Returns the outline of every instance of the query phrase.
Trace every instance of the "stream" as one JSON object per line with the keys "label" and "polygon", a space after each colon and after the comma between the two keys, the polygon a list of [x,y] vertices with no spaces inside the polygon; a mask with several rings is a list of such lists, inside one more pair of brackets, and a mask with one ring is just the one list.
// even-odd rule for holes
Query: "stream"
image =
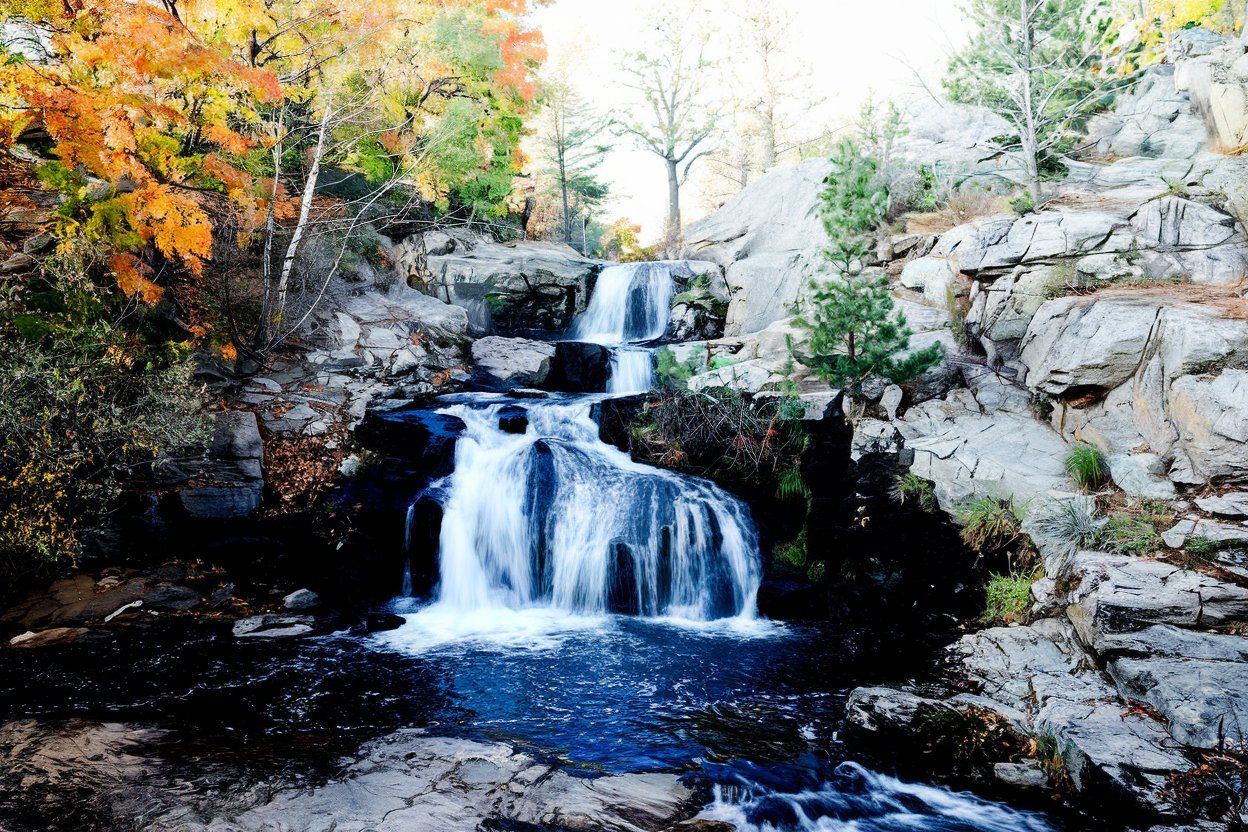
{"label": "stream", "polygon": [[953,832],[1038,832],[1061,828],[1053,819],[966,793],[904,782],[852,763],[835,735],[852,679],[854,646],[830,628],[769,621],[755,612],[762,569],[754,523],[747,505],[711,482],[645,466],[599,439],[592,406],[605,396],[647,390],[653,382],[651,343],[662,336],[675,284],[663,263],[605,268],[587,311],[576,321],[569,336],[610,347],[613,373],[606,393],[525,398],[496,394],[457,394],[430,405],[466,425],[454,451],[454,469],[418,495],[441,505],[437,586],[430,599],[400,593],[387,607],[404,618],[397,629],[372,634],[348,630],[297,642],[247,643],[227,638],[224,625],[206,622],[125,633],[107,642],[80,641],[51,654],[15,653],[0,671],[0,705],[13,717],[59,723],[74,718],[154,724],[165,730],[158,753],[174,766],[191,792],[240,787],[273,775],[332,778],[336,756],[405,728],[514,744],[584,775],[679,771],[702,788],[709,801],[700,818],[729,822],[743,832],[949,830]]}

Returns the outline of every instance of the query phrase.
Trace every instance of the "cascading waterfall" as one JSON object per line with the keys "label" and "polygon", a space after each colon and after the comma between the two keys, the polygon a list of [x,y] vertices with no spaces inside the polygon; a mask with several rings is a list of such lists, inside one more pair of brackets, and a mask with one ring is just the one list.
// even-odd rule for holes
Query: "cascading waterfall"
{"label": "cascading waterfall", "polygon": [[587,310],[573,322],[568,335],[573,339],[611,346],[611,373],[607,388],[607,393],[624,394],[648,391],[653,385],[653,354],[650,349],[634,345],[661,338],[666,330],[675,287],[670,264],[659,262],[610,265],[601,272]]}
{"label": "cascading waterfall", "polygon": [[600,274],[586,311],[574,321],[568,336],[573,339],[608,345],[649,341],[662,337],[667,327],[671,301],[675,289],[670,264],[659,262],[608,265]]}
{"label": "cascading waterfall", "polygon": [[628,455],[601,441],[591,413],[593,398],[526,402],[530,427],[521,435],[499,429],[500,414],[515,403],[469,400],[442,411],[460,417],[468,427],[456,446],[454,472],[436,486],[443,495],[438,606],[464,613],[543,606],[581,615],[614,612],[701,620],[753,616],[759,579],[756,534],[746,506],[713,484],[635,463]]}

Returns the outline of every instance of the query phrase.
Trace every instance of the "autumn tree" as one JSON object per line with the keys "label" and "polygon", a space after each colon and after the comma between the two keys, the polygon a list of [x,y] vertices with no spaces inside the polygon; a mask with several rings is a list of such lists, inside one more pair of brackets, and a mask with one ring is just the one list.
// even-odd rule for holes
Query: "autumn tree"
{"label": "autumn tree", "polygon": [[1011,132],[1000,149],[1016,151],[1022,163],[1021,175],[1033,203],[1042,202],[1042,182],[1046,169],[1055,165],[1097,103],[1119,80],[1102,71],[1104,39],[1109,23],[1107,3],[1100,0],[971,0],[965,8],[976,29],[967,45],[952,58],[944,84],[952,100],[986,106],[1010,123]]}
{"label": "autumn tree", "polygon": [[663,245],[670,252],[676,248],[682,233],[681,191],[695,163],[709,152],[708,142],[715,130],[718,107],[711,90],[714,64],[707,54],[709,35],[703,15],[691,14],[689,9],[677,4],[669,7],[653,20],[651,37],[645,47],[626,54],[622,68],[628,78],[628,85],[640,98],[640,106],[627,116],[615,120],[616,130],[636,139],[643,148],[655,154],[663,161],[666,171],[668,202]]}

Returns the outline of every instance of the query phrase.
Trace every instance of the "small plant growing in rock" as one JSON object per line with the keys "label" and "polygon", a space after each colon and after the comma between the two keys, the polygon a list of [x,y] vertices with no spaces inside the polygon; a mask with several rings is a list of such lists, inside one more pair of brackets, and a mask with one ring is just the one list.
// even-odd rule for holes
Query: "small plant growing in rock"
{"label": "small plant growing in rock", "polygon": [[793,540],[776,547],[773,553],[775,561],[794,570],[800,570],[805,567],[807,556],[807,531],[804,527],[797,537]]}
{"label": "small plant growing in rock", "polygon": [[964,504],[959,512],[959,518],[963,524],[961,535],[963,541],[978,552],[996,552],[1003,551],[1019,541],[1022,537],[1021,521],[1022,517],[1012,500],[1000,500],[986,495],[972,499]]}
{"label": "small plant growing in rock", "polygon": [[1207,537],[1201,536],[1193,536],[1186,541],[1185,546],[1185,551],[1190,555],[1199,559],[1207,559],[1217,552],[1219,544]]}
{"label": "small plant growing in rock", "polygon": [[1122,512],[1116,512],[1109,515],[1103,526],[1094,533],[1091,543],[1108,551],[1118,554],[1142,555],[1158,547],[1160,538],[1154,525],[1148,520]]}
{"label": "small plant growing in rock", "polygon": [[925,512],[933,512],[937,507],[937,500],[933,484],[929,481],[922,478],[912,472],[906,472],[897,476],[890,491],[892,497],[899,503],[904,505],[908,503],[915,505]]}
{"label": "small plant growing in rock", "polygon": [[1019,619],[1031,605],[1030,587],[1042,574],[1038,571],[1031,573],[1012,572],[1006,575],[991,573],[985,589],[985,608],[979,619],[980,623],[987,625],[1007,624]]}
{"label": "small plant growing in rock", "polygon": [[800,466],[796,462],[780,472],[778,476],[776,494],[779,499],[786,500],[805,499],[809,497],[811,492],[803,476]]}
{"label": "small plant growing in rock", "polygon": [[1065,462],[1066,471],[1079,487],[1086,492],[1098,489],[1105,484],[1108,479],[1108,467],[1102,452],[1090,445],[1082,443],[1073,446],[1067,456]]}

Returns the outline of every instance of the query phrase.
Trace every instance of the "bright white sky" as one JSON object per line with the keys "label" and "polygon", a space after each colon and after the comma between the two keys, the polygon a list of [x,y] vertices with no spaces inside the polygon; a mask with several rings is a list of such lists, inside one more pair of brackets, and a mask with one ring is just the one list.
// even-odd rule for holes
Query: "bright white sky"
{"label": "bright white sky", "polygon": [[[774,0],[775,4],[793,10],[796,20],[790,58],[813,68],[811,83],[817,97],[827,99],[820,112],[810,114],[817,123],[828,124],[852,120],[870,89],[878,98],[910,98],[921,91],[909,66],[916,68],[935,88],[948,53],[965,38],[968,28],[956,0]],[[631,92],[622,86],[618,53],[644,44],[647,11],[663,0],[556,0],[534,12],[533,23],[545,33],[550,64],[568,60],[576,69],[572,76],[584,96],[607,112],[629,105]],[[605,212],[607,220],[624,215],[643,226],[643,236],[652,239],[660,229],[666,209],[665,176],[661,161],[651,154],[637,150],[628,138],[619,138],[603,169],[616,196]],[[713,12],[708,24],[730,32],[734,0],[705,0]],[[691,188],[681,197],[686,223],[704,213],[700,196]]]}

